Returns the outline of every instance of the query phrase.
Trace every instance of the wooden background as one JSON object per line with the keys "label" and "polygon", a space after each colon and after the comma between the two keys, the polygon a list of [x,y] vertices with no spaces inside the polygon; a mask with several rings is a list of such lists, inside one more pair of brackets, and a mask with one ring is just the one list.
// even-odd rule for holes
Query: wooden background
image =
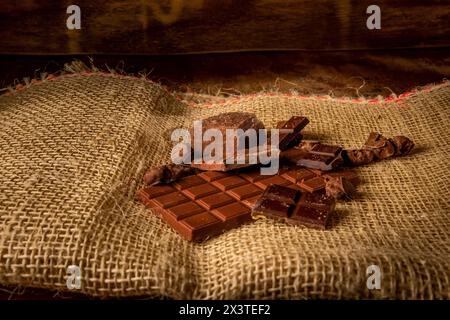
{"label": "wooden background", "polygon": [[[53,73],[62,70],[64,64],[76,59],[89,64],[89,56],[93,57],[95,66],[105,69],[111,68],[137,74],[144,69],[148,77],[174,91],[203,93],[221,96],[230,96],[267,90],[286,92],[294,90],[301,94],[328,94],[339,97],[375,97],[401,93],[418,86],[450,78],[450,0],[302,0],[134,0],[39,0],[0,0],[0,94],[7,91],[7,87],[24,79],[39,78],[41,73]],[[30,288],[0,286],[0,299],[74,299],[87,298],[74,293],[68,294]],[[66,27],[66,7],[74,3],[82,8],[82,31],[69,31]],[[382,11],[382,29],[371,31],[366,28],[366,7],[371,4],[378,4]],[[233,53],[229,51],[253,51]],[[294,50],[285,53],[279,50]],[[185,53],[204,53],[191,55]]]}
{"label": "wooden background", "polygon": [[[296,0],[152,0],[39,0],[2,0],[0,4],[0,54],[168,54],[210,52],[278,50],[343,50],[444,47],[450,46],[450,0]],[[81,7],[82,30],[66,30],[67,6],[75,3]],[[375,3],[381,7],[381,30],[368,30],[366,26],[366,7]]]}

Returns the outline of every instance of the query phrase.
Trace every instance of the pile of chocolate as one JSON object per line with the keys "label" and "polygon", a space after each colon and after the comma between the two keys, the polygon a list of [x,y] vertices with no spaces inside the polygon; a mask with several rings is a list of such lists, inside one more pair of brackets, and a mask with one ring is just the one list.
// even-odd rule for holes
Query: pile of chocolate
{"label": "pile of chocolate", "polygon": [[[287,223],[320,229],[325,229],[338,199],[349,200],[360,182],[356,172],[348,168],[367,164],[371,162],[408,154],[415,145],[411,140],[403,136],[397,136],[390,139],[372,131],[361,149],[353,150],[345,150],[339,146],[324,144],[317,141],[304,141],[301,131],[310,121],[305,117],[295,116],[277,124],[276,128],[280,129],[278,150],[280,150],[280,168],[275,175],[262,175],[260,169],[260,164],[251,164],[205,163],[186,165],[171,164],[149,169],[144,178],[145,187],[138,191],[137,197],[164,220],[184,238],[190,241],[203,240],[256,219],[266,218]],[[216,128],[224,132],[228,129],[263,129],[263,125],[253,113],[231,112],[211,117],[202,121],[204,128]],[[252,149],[245,149],[246,156],[251,153]]]}

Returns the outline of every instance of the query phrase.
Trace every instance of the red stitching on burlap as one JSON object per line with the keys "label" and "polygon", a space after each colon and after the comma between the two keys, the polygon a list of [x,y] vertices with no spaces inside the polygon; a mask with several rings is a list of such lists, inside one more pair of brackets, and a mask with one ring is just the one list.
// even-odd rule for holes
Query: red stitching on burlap
{"label": "red stitching on burlap", "polygon": [[[348,98],[343,97],[337,98],[322,95],[310,96],[298,95],[291,93],[283,93],[271,92],[246,94],[238,97],[222,99],[217,101],[207,103],[185,102],[188,106],[202,108],[211,108],[218,105],[223,104],[236,102],[245,99],[250,99],[269,96],[277,96],[301,99],[306,100],[328,100],[342,102],[362,103],[366,102],[370,104],[377,103],[394,102],[398,102],[418,92],[428,92],[436,88],[443,86],[448,86],[450,83],[448,80],[444,80],[439,84],[429,84],[420,88],[405,92],[395,97],[388,97],[380,99]],[[46,81],[53,81],[68,77],[83,76],[108,76],[129,79],[143,79],[148,82],[159,86],[168,93],[174,96],[177,100],[181,101],[185,100],[181,96],[175,95],[164,87],[148,78],[129,75],[125,75],[114,73],[100,71],[96,72],[85,72],[69,74],[63,74],[57,75],[53,74],[49,74],[44,80],[32,79],[29,85],[18,84],[10,91],[5,92],[3,95],[9,95],[17,91],[21,91],[31,86],[39,85]]]}

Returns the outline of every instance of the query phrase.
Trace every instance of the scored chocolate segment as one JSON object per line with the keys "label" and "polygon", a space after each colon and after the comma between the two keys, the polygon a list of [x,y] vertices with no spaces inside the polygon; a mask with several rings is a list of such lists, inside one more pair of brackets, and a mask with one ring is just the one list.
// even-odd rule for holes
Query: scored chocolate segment
{"label": "scored chocolate segment", "polygon": [[175,193],[172,193],[157,197],[151,200],[155,203],[155,204],[163,208],[168,208],[189,201],[189,199],[187,198],[182,194],[178,192],[173,192]]}
{"label": "scored chocolate segment", "polygon": [[209,210],[234,202],[234,199],[228,195],[224,193],[218,193],[220,194],[215,194],[199,199],[198,204]]}
{"label": "scored chocolate segment", "polygon": [[200,207],[200,206],[193,202],[187,202],[167,209],[167,212],[173,216],[177,221],[187,217],[201,212],[205,210],[204,209]]}
{"label": "scored chocolate segment", "polygon": [[229,175],[225,173],[216,171],[206,171],[199,174],[197,175],[200,177],[209,182],[213,181],[226,177],[230,176]]}
{"label": "scored chocolate segment", "polygon": [[[267,189],[256,203],[252,211],[252,216],[256,218],[261,216],[283,221],[290,224],[299,224],[314,228],[325,229],[331,212],[334,210],[335,203],[335,199],[327,196],[322,193],[309,193],[291,189],[288,187],[273,185]],[[280,197],[280,194],[285,195]]]}
{"label": "scored chocolate segment", "polygon": [[228,191],[228,194],[238,200],[243,200],[253,196],[260,195],[262,192],[261,188],[258,187],[252,184],[246,184],[248,185],[241,186]]}
{"label": "scored chocolate segment", "polygon": [[194,186],[204,183],[204,180],[199,177],[195,175],[191,175],[193,176],[188,176],[181,180],[175,181],[173,185],[179,190],[181,190]]}
{"label": "scored chocolate segment", "polygon": [[302,181],[299,186],[309,192],[315,192],[325,188],[325,182],[323,178],[318,176],[311,179],[305,180],[307,181]]}
{"label": "scored chocolate segment", "polygon": [[237,202],[215,209],[212,212],[223,221],[229,221],[236,217],[240,217],[242,216],[245,220],[249,213],[250,213],[250,209],[242,204]]}
{"label": "scored chocolate segment", "polygon": [[262,179],[256,182],[255,185],[259,187],[264,190],[265,189],[270,185],[273,184],[286,185],[290,184],[288,183],[290,182],[280,176],[270,176],[270,177]]}
{"label": "scored chocolate segment", "polygon": [[212,184],[217,187],[221,190],[223,191],[227,190],[246,184],[247,182],[243,179],[237,176],[229,176],[227,177],[213,181]]}
{"label": "scored chocolate segment", "polygon": [[192,199],[197,199],[216,193],[218,193],[220,190],[213,186],[209,184],[201,184],[181,191],[185,194],[185,195]]}
{"label": "scored chocolate segment", "polygon": [[296,190],[289,188],[284,187],[280,185],[274,184],[273,184],[268,187],[264,193],[264,194],[267,198],[279,201],[281,201],[288,204],[295,204],[298,200],[300,193]]}

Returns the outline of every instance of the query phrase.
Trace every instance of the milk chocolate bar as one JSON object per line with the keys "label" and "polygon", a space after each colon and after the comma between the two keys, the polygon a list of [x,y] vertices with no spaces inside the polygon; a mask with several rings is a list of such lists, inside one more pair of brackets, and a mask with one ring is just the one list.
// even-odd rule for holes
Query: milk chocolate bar
{"label": "milk chocolate bar", "polygon": [[[137,196],[143,203],[157,213],[174,229],[184,238],[190,241],[198,241],[221,233],[225,231],[236,227],[251,220],[251,209],[264,191],[273,184],[289,187],[288,195],[291,190],[301,190],[306,194],[312,191],[325,195],[326,180],[327,174],[302,168],[284,170],[278,175],[261,175],[259,168],[251,168],[233,174],[224,172],[208,171],[185,177],[171,183],[151,186],[139,190]],[[356,181],[357,175],[350,171],[342,171],[340,175],[349,177],[349,181]],[[337,176],[340,172],[333,172]]]}
{"label": "milk chocolate bar", "polygon": [[335,199],[322,193],[312,193],[304,192],[287,187],[273,184],[266,189],[255,205],[252,211],[252,217],[256,219],[263,217],[283,221],[290,224],[299,225],[304,225],[308,227],[320,229],[325,229],[331,212],[334,210],[335,203]]}

